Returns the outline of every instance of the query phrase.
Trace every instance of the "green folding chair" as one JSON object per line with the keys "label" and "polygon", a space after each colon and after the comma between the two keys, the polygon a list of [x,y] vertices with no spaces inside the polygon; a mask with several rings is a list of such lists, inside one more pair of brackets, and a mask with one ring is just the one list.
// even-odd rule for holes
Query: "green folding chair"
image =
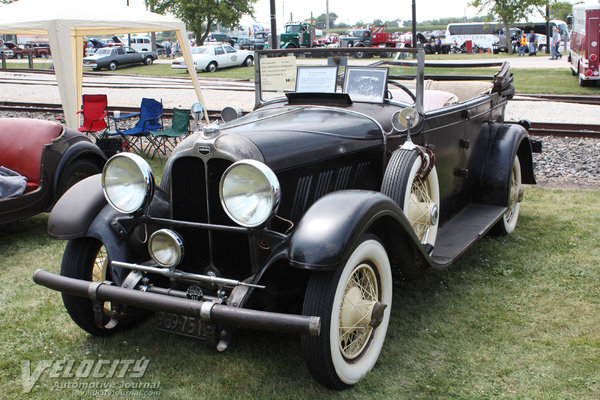
{"label": "green folding chair", "polygon": [[175,108],[173,110],[172,122],[171,127],[154,131],[150,131],[150,133],[154,138],[154,151],[151,157],[165,155],[176,146],[178,139],[179,139],[185,136],[189,133],[189,125],[190,117],[188,111]]}

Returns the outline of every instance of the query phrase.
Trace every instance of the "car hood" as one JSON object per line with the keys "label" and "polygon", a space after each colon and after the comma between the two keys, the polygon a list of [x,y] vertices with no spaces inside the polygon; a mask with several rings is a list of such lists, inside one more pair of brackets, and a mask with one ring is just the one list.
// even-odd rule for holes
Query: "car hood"
{"label": "car hood", "polygon": [[[266,163],[276,171],[298,165],[305,164],[357,151],[382,144],[384,135],[378,124],[368,117],[355,112],[329,107],[299,106],[288,106],[259,110],[221,126],[221,134],[224,139],[229,135],[243,136],[255,144],[261,152]],[[224,144],[228,140],[216,141]]]}

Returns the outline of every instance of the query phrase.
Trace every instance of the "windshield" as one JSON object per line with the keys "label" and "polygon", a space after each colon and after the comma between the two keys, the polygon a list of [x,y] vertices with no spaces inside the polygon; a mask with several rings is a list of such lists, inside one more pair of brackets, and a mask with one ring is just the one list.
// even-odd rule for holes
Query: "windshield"
{"label": "windshield", "polygon": [[193,48],[192,49],[192,54],[209,54],[209,49],[207,48],[199,47],[195,47]]}
{"label": "windshield", "polygon": [[286,33],[299,33],[300,31],[300,25],[287,25],[286,28]]}

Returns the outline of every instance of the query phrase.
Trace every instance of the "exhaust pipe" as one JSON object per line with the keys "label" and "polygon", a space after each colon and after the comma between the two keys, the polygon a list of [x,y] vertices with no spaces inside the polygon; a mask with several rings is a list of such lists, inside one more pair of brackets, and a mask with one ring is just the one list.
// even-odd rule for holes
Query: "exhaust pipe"
{"label": "exhaust pipe", "polygon": [[156,311],[161,311],[199,318],[206,322],[211,322],[241,328],[284,333],[304,334],[312,336],[319,336],[321,323],[320,317],[278,313],[232,307],[207,301],[200,301],[129,289],[100,282],[93,282],[66,277],[38,269],[33,273],[33,281],[45,287],[78,297],[89,298],[94,301],[108,301],[133,307]]}

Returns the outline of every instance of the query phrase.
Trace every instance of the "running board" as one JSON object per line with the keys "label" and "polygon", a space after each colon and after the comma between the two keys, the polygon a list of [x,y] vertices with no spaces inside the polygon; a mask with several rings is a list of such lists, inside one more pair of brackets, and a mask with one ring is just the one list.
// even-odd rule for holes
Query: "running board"
{"label": "running board", "polygon": [[507,207],[472,203],[471,203],[450,220],[443,225],[438,231],[435,246],[431,257],[434,262],[442,267],[449,265],[455,259],[463,253],[481,237],[486,234],[503,215],[507,211]]}

